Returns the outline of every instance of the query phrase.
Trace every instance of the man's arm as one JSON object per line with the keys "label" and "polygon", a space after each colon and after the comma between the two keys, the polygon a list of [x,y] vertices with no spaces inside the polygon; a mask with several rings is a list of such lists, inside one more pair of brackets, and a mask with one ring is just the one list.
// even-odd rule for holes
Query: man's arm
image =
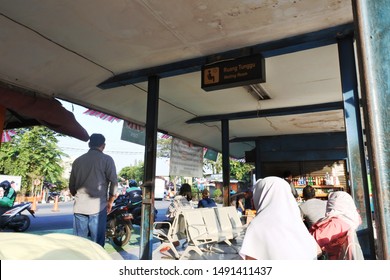
{"label": "man's arm", "polygon": [[109,198],[107,202],[107,211],[108,213],[111,212],[112,206],[115,199],[115,195],[111,196],[110,194],[109,197]]}
{"label": "man's arm", "polygon": [[73,169],[72,169],[69,180],[69,190],[72,196],[75,196],[76,194],[75,179],[75,178],[74,174]]}
{"label": "man's arm", "polygon": [[116,196],[118,188],[118,180],[117,176],[115,163],[111,157],[107,157],[109,158],[109,164],[108,169],[106,175],[108,179],[109,183],[108,197],[107,206],[107,211],[110,212],[112,208],[113,203],[116,198]]}
{"label": "man's arm", "polygon": [[113,159],[109,156],[107,156],[107,162],[105,174],[106,177],[108,182],[109,182],[109,188],[108,193],[109,191],[109,196],[115,196],[117,192],[118,188],[118,177],[116,171],[116,167]]}

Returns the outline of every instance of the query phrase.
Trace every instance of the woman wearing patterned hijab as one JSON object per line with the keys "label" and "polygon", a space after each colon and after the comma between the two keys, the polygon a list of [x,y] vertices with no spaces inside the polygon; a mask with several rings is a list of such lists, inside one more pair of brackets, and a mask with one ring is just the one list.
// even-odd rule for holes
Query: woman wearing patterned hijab
{"label": "woman wearing patterned hijab", "polygon": [[296,201],[292,195],[288,183],[280,177],[267,177],[257,181],[254,188],[253,195],[253,200],[256,211],[256,215],[249,225],[246,232],[240,252],[241,258],[246,259],[273,260],[317,260],[318,246],[315,240],[308,231],[302,220],[299,208]]}
{"label": "woman wearing patterned hijab", "polygon": [[337,191],[329,194],[325,217],[319,221],[310,228],[311,233],[317,241],[322,250],[327,254],[329,259],[334,260],[362,260],[364,259],[362,251],[356,234],[356,230],[361,223],[361,218],[357,210],[352,197],[347,193],[343,191]]}

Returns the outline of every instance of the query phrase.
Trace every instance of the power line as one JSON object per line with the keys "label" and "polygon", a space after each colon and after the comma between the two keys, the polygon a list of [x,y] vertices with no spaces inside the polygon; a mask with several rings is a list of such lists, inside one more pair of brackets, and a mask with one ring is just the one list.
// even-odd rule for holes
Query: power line
{"label": "power line", "polygon": [[[115,151],[105,150],[104,152],[108,154],[115,154],[132,155],[141,155],[145,153],[142,151]],[[85,151],[85,152],[89,150],[89,148],[83,148],[67,147],[61,146],[60,149],[64,150],[81,151]]]}

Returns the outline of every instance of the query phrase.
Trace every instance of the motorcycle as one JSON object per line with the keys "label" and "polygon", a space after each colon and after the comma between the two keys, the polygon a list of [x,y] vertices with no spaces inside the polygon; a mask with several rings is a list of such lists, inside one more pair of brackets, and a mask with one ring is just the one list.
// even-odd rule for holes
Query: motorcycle
{"label": "motorcycle", "polygon": [[32,203],[30,202],[26,202],[28,203],[23,203],[12,206],[11,208],[5,209],[5,212],[1,214],[0,219],[0,230],[9,229],[10,229],[16,232],[22,232],[26,231],[29,227],[31,222],[29,216],[22,214],[21,213],[26,210],[35,218],[35,212],[31,209]]}
{"label": "motorcycle", "polygon": [[[139,226],[141,225],[142,213],[142,191],[137,189],[129,192],[123,195],[119,195],[114,202],[116,204],[127,205],[128,211],[133,216],[132,223]],[[154,209],[155,215],[156,216],[158,212],[157,209]]]}
{"label": "motorcycle", "polygon": [[117,246],[121,247],[125,245],[130,241],[132,229],[133,229],[132,222],[133,216],[128,212],[128,208],[126,204],[120,204],[116,203],[111,210],[107,215],[106,237],[110,240]]}
{"label": "motorcycle", "polygon": [[142,199],[142,195],[141,191],[136,190],[123,195],[123,194],[120,195],[115,199],[114,204],[125,205],[127,206],[128,213],[130,213],[133,217],[132,223],[136,225],[141,225],[141,219]]}
{"label": "motorcycle", "polygon": [[60,196],[60,192],[54,191],[53,192],[49,192],[47,197],[46,202],[49,203],[52,201],[54,202],[57,196],[59,197]]}

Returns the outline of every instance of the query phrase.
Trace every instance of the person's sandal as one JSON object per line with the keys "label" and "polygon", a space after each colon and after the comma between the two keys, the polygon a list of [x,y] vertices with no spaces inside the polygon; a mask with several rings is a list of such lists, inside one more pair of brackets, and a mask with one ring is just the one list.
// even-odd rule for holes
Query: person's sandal
{"label": "person's sandal", "polygon": [[[170,249],[172,249],[168,246],[165,247],[160,249],[160,253],[163,253],[169,250]],[[178,246],[180,245],[180,241],[173,241],[173,246],[177,247]]]}
{"label": "person's sandal", "polygon": [[170,248],[171,247],[168,246],[164,247],[160,249],[160,253],[163,253],[169,250]]}
{"label": "person's sandal", "polygon": [[[160,253],[162,253],[167,251],[171,248],[169,246],[165,246],[167,247],[162,247],[164,248],[160,249]],[[180,242],[178,241],[174,241],[173,244],[176,248],[177,247],[180,245]]]}

